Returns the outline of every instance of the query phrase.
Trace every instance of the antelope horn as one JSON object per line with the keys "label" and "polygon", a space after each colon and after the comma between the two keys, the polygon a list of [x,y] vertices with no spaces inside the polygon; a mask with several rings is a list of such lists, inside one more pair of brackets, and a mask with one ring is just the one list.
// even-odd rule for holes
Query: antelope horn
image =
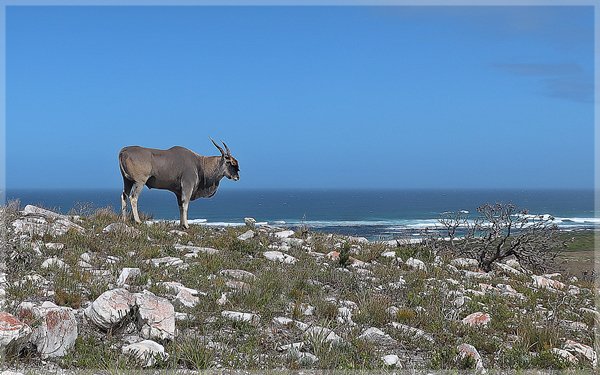
{"label": "antelope horn", "polygon": [[227,153],[227,155],[231,156],[231,153],[227,145],[222,141],[221,141],[225,148]]}
{"label": "antelope horn", "polygon": [[221,152],[222,156],[225,156],[225,152],[224,151],[213,139],[209,137],[209,138],[216,148]]}

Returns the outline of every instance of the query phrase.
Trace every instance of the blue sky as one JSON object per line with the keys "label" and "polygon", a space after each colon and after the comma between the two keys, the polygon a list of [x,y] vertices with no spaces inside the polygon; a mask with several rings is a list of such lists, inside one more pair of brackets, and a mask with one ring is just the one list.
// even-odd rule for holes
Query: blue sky
{"label": "blue sky", "polygon": [[206,156],[218,154],[208,137],[226,141],[240,164],[240,182],[223,181],[226,188],[584,188],[593,187],[593,66],[593,7],[101,7],[8,7],[6,11],[7,183],[8,188],[122,188],[116,155],[121,147],[134,144],[161,149],[180,144]]}

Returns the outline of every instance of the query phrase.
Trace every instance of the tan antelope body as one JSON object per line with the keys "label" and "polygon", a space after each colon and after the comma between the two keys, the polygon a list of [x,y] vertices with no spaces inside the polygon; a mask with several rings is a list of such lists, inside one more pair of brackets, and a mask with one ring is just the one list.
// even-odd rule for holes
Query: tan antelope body
{"label": "tan antelope body", "polygon": [[134,219],[137,223],[141,222],[138,215],[137,202],[144,184],[149,188],[163,189],[171,191],[176,195],[180,212],[180,225],[188,229],[187,214],[189,202],[202,197],[212,197],[216,192],[220,181],[224,176],[235,181],[239,180],[239,168],[237,160],[232,156],[229,149],[224,142],[226,152],[211,139],[212,143],[221,151],[221,156],[203,156],[183,147],[177,146],[164,150],[133,146],[124,147],[119,154],[119,163],[124,185],[121,197],[122,219],[126,220],[127,197],[129,198]]}

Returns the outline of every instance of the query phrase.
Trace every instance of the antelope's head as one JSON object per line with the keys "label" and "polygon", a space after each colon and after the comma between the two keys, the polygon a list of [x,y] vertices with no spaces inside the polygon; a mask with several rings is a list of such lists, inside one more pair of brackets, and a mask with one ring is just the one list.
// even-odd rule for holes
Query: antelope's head
{"label": "antelope's head", "polygon": [[221,153],[221,158],[224,164],[224,176],[230,179],[235,181],[239,180],[239,166],[238,162],[231,154],[230,150],[227,145],[223,141],[222,143],[225,148],[225,152],[211,137],[212,142],[215,146]]}

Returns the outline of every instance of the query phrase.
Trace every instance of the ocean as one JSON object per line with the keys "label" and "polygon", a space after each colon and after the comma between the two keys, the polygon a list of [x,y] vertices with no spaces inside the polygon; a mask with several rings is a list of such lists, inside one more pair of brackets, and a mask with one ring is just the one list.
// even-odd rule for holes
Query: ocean
{"label": "ocean", "polygon": [[[463,210],[474,216],[479,205],[486,203],[511,203],[534,214],[550,214],[561,229],[600,229],[600,213],[594,211],[594,190],[446,190],[442,189],[406,190],[248,190],[220,189],[214,197],[191,202],[188,215],[191,223],[206,225],[244,225],[244,217],[253,217],[260,223],[290,227],[305,224],[312,230],[338,233],[377,239],[405,238],[422,235],[423,229],[433,227],[442,213]],[[118,212],[120,208],[120,190],[28,190],[7,190],[7,200],[19,199],[23,208],[27,204],[38,205],[64,213],[68,213],[81,207],[97,208],[110,206]],[[175,197],[171,192],[144,188],[138,203],[140,211],[151,216],[153,220],[178,220],[179,213]]]}

